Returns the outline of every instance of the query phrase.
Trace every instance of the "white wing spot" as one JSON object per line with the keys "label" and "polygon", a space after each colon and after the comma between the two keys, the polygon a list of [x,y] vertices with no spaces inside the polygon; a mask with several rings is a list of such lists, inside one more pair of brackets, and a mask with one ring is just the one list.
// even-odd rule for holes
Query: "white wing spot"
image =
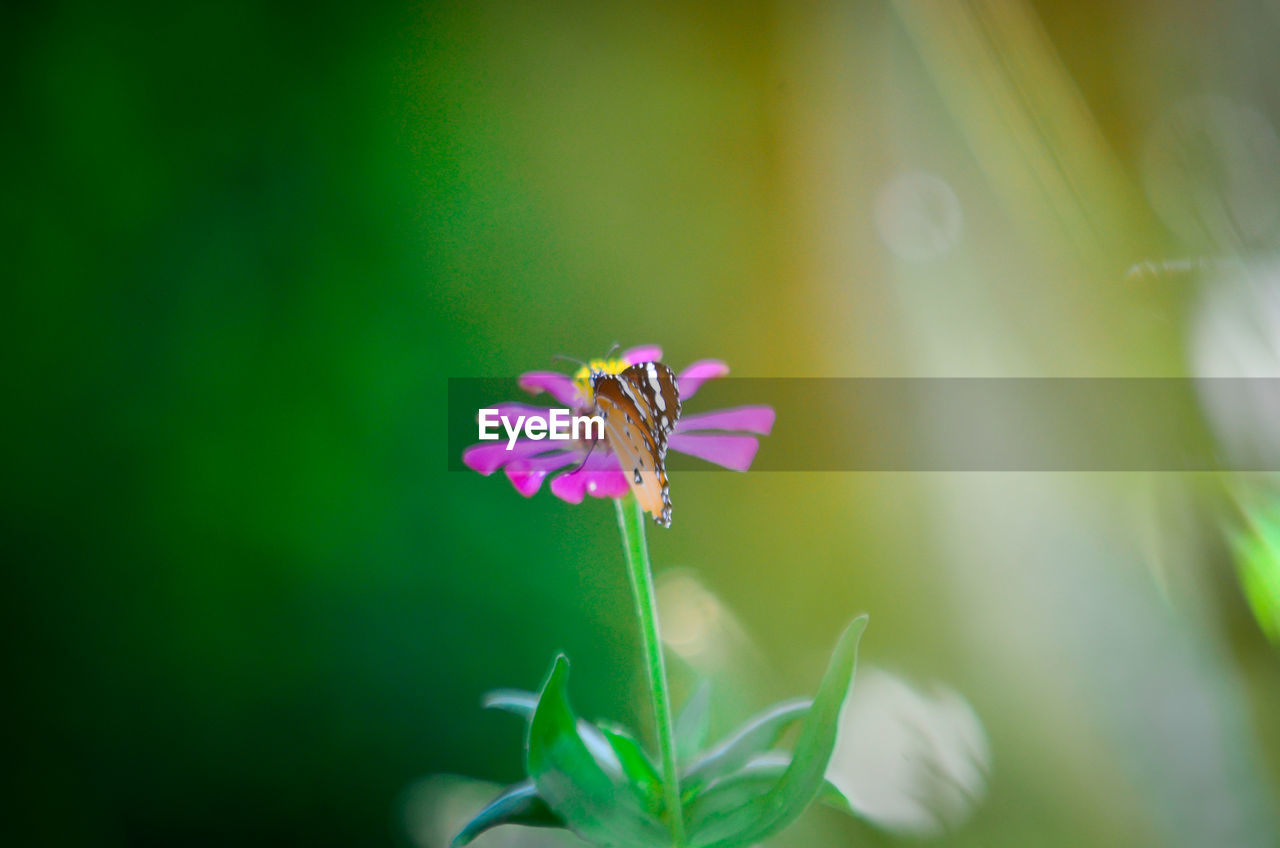
{"label": "white wing spot", "polygon": [[661,392],[658,380],[658,372],[655,364],[651,362],[647,366],[647,373],[650,386],[652,390],[659,398],[658,403],[661,404],[665,402],[661,400]]}

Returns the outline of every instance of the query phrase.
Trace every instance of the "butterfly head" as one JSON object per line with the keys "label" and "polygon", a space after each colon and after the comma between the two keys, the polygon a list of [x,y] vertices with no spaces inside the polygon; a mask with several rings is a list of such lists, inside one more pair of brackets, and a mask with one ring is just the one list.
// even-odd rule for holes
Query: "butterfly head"
{"label": "butterfly head", "polygon": [[619,375],[631,365],[627,360],[619,358],[609,358],[607,359],[594,359],[579,369],[574,376],[574,383],[580,394],[586,401],[586,407],[594,406],[595,385],[602,375]]}

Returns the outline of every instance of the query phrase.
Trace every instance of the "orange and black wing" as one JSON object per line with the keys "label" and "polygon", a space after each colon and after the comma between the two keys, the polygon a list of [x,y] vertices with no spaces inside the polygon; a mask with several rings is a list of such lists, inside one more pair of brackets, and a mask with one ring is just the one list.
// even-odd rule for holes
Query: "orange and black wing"
{"label": "orange and black wing", "polygon": [[621,466],[640,505],[660,526],[669,526],[671,518],[669,483],[665,468],[667,441],[680,415],[680,403],[675,375],[666,365],[652,362],[633,365],[617,375],[598,374],[594,390],[597,404],[605,421],[606,436],[611,447],[618,456]]}

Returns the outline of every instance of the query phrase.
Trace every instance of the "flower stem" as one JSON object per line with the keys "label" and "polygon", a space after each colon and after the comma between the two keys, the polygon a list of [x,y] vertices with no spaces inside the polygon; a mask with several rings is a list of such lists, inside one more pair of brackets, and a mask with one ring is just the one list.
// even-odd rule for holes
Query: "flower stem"
{"label": "flower stem", "polygon": [[684,826],[676,761],[672,713],[662,644],[660,638],[655,593],[645,534],[644,512],[633,495],[629,492],[624,498],[615,500],[634,600],[639,621],[648,674],[651,702],[659,743],[667,812],[674,845],[678,848],[684,844]]}

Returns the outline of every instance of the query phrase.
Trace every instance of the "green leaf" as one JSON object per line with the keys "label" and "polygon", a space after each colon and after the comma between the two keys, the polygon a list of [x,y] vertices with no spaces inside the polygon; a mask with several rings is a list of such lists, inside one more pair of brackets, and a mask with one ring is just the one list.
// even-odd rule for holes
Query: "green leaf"
{"label": "green leaf", "polygon": [[561,654],[556,659],[539,696],[538,704],[528,730],[527,771],[541,797],[581,837],[606,848],[666,848],[672,840],[665,827],[644,809],[629,785],[619,783],[605,771],[587,746],[579,732],[580,723],[571,709],[567,696],[568,660]]}
{"label": "green leaf", "polygon": [[[707,794],[693,803],[687,812],[688,818],[703,820],[735,809],[766,793],[775,786],[790,765],[792,758],[790,752],[770,752],[755,758],[738,771],[713,781],[707,788]],[[845,797],[836,786],[824,778],[823,784],[818,793],[817,800],[833,808],[852,816],[858,816]]]}
{"label": "green leaf", "polygon": [[1249,607],[1262,630],[1275,644],[1280,644],[1280,501],[1263,505],[1241,505],[1248,523],[1248,532],[1235,533],[1233,545],[1239,579]]}
{"label": "green leaf", "polygon": [[482,833],[496,826],[507,824],[541,827],[564,828],[566,823],[555,814],[542,798],[538,796],[536,788],[531,780],[525,780],[507,788],[470,820],[450,843],[451,848],[462,848]]}
{"label": "green leaf", "polygon": [[[616,755],[610,742],[598,727],[582,719],[578,719],[578,731],[588,749],[604,770],[616,776],[624,775],[623,766]],[[528,720],[532,719],[538,703],[538,694],[523,690],[501,689],[488,692],[483,699],[483,707],[503,710],[522,717]]]}
{"label": "green leaf", "polygon": [[710,707],[711,685],[709,680],[703,680],[699,684],[676,719],[674,729],[677,760],[682,764],[690,762],[705,745],[710,730]]}
{"label": "green leaf", "polygon": [[682,777],[681,788],[685,803],[689,803],[707,783],[742,768],[752,757],[774,748],[788,728],[808,712],[813,702],[811,698],[805,697],[781,702],[763,711],[747,721],[736,731],[712,749],[699,757],[690,765]]}
{"label": "green leaf", "polygon": [[657,815],[661,815],[665,806],[662,780],[652,760],[629,730],[621,726],[600,722],[597,727],[611,746],[620,764],[622,771],[649,811]]}
{"label": "green leaf", "polygon": [[538,702],[538,694],[524,690],[508,689],[500,689],[490,691],[484,695],[482,703],[485,709],[497,709],[512,713],[528,720],[532,718]]}
{"label": "green leaf", "polygon": [[701,809],[689,810],[690,843],[695,848],[733,848],[758,842],[777,832],[798,817],[823,788],[826,768],[835,744],[838,716],[855,672],[857,645],[867,622],[866,616],[860,616],[847,628],[837,645],[817,695],[806,718],[790,762],[771,788],[742,802],[736,796],[732,805],[722,804],[718,795],[734,792],[734,786],[727,782],[718,789],[709,788],[702,794]]}

